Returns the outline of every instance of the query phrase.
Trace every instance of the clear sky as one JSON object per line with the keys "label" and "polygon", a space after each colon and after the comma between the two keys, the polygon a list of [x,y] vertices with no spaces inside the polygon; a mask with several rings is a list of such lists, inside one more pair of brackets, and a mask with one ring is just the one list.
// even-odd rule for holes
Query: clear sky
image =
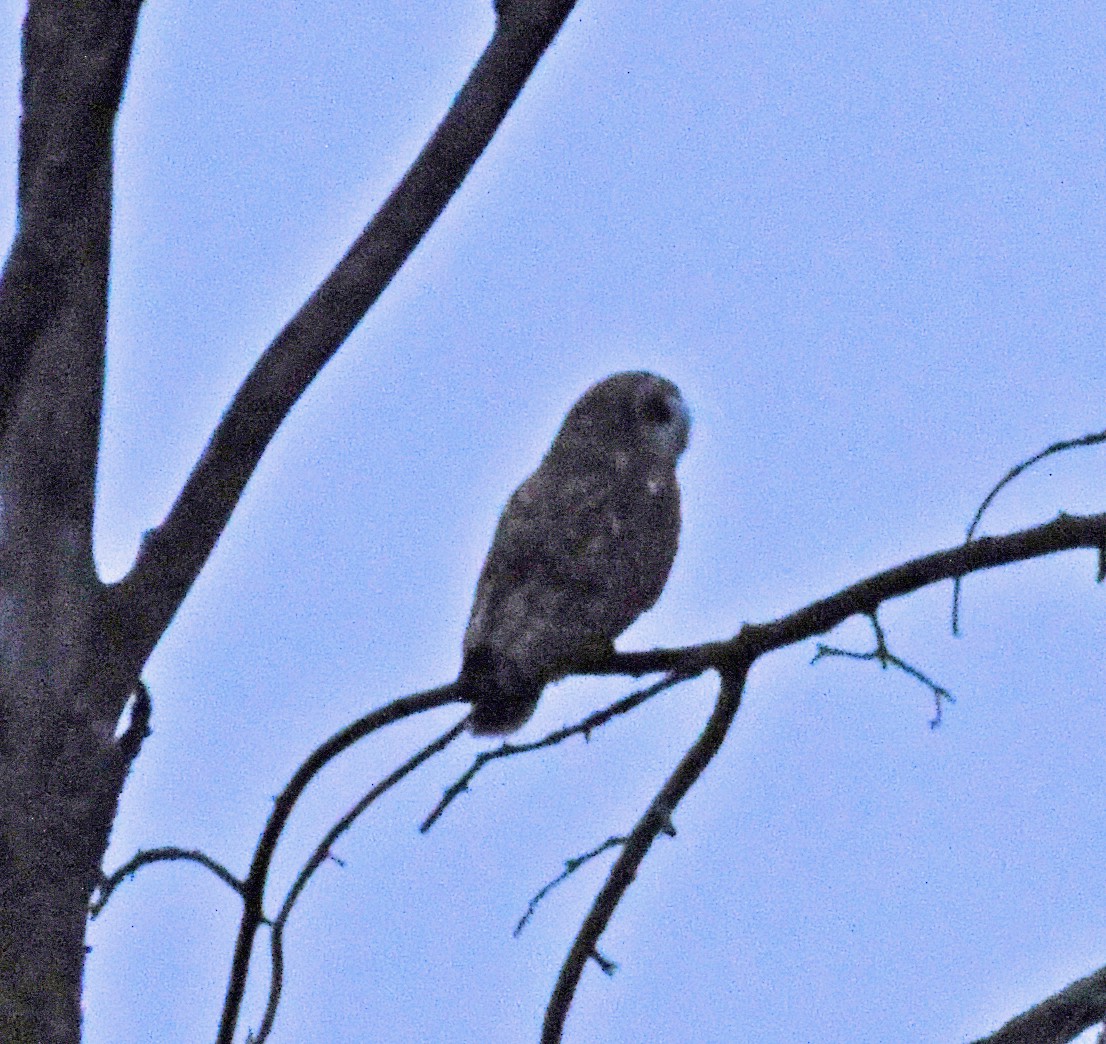
{"label": "clear sky", "polygon": [[[160,843],[202,848],[243,874],[273,796],[308,751],[341,725],[392,698],[452,679],[477,572],[503,500],[538,460],[568,406],[592,381],[621,368],[652,368],[679,383],[695,414],[691,445],[680,467],[686,517],[680,553],[662,601],[619,642],[625,649],[713,640],[799,607],[875,570],[956,542],[981,497],[1009,466],[1054,440],[1106,428],[1106,37],[1100,4],[664,3],[582,0],[502,130],[438,225],[286,423],[203,575],[148,667],[154,726],[126,790],[107,865]],[[931,697],[913,680],[850,661],[810,663],[810,644],[760,662],[727,745],[675,816],[676,838],[659,841],[600,945],[621,967],[611,980],[589,967],[566,1031],[569,1042],[951,1042],[969,1039],[1106,961],[1103,741],[1106,730],[1106,597],[1088,552],[978,576],[966,585],[962,639],[949,637],[947,585],[892,604],[881,616],[893,649],[950,688],[958,700],[931,731]],[[490,2],[149,2],[120,123],[107,404],[96,540],[102,574],[117,578],[169,504],[239,379],[372,213],[445,109],[492,29]],[[534,1041],[555,974],[609,864],[605,856],[549,897],[521,939],[510,935],[530,896],[571,857],[630,827],[710,712],[714,682],[704,678],[583,741],[490,768],[426,837],[415,826],[481,746],[468,736],[395,792],[342,840],[292,916],[283,1007],[271,1041]],[[144,869],[92,927],[87,978],[87,1044],[213,1039],[237,922],[237,898],[198,867]],[[309,793],[278,856],[278,893],[328,825],[371,784],[463,713],[455,706],[404,724],[342,758]],[[987,520],[992,533],[1105,506],[1106,450],[1055,459],[1003,494]],[[0,84],[5,238],[13,218],[19,4],[4,0]],[[612,680],[551,688],[523,737],[535,738],[628,690]],[[260,1017],[267,956],[260,948],[242,1030]],[[856,621],[831,640],[865,650],[869,631]]]}

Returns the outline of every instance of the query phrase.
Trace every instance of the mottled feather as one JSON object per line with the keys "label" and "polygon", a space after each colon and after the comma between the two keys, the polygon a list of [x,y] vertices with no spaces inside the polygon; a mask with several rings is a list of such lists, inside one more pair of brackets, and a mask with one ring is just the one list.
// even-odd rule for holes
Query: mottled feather
{"label": "mottled feather", "polygon": [[474,704],[469,726],[477,735],[513,732],[531,717],[545,684],[561,676],[572,662],[610,650],[612,641],[659,598],[676,553],[681,513],[674,464],[687,443],[688,413],[674,384],[652,374],[637,372],[614,375],[594,386],[573,406],[539,468],[513,493],[503,512],[481,575],[466,635],[460,682],[464,696]]}

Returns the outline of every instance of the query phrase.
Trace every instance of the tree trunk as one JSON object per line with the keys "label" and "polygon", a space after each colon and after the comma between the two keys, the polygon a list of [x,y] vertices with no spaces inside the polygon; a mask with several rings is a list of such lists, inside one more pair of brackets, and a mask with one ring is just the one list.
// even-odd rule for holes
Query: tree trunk
{"label": "tree trunk", "polygon": [[95,576],[91,538],[104,363],[112,186],[112,131],[126,75],[138,11],[135,0],[31,0],[23,29],[23,76],[17,234],[0,283],[0,1041],[71,1044],[80,1040],[80,1004],[87,911],[127,770],[145,732],[147,702],[132,729],[116,740],[115,727],[138,670],[114,641],[107,606],[111,592]]}

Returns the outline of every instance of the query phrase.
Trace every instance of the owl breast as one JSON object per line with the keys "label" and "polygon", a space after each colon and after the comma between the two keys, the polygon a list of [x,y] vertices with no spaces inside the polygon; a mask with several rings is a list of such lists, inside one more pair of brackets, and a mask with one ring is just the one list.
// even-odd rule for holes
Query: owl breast
{"label": "owl breast", "polygon": [[680,501],[674,466],[687,441],[688,413],[674,385],[649,373],[617,374],[593,387],[574,405],[540,466],[512,495],[503,511],[480,577],[463,645],[462,694],[473,703],[472,730],[477,733],[506,732],[518,727],[531,714],[544,685],[613,641],[659,599],[676,554],[680,525]]}

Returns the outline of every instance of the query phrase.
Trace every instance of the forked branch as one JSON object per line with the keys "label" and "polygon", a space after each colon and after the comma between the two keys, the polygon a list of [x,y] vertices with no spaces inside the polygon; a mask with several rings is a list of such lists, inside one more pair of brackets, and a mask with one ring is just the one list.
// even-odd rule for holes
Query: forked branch
{"label": "forked branch", "polygon": [[273,810],[260,837],[242,890],[243,908],[217,1040],[218,1044],[232,1044],[247,978],[250,958],[257,930],[265,921],[263,902],[270,867],[277,843],[297,801],[312,780],[333,759],[368,734],[413,714],[455,702],[454,685],[449,685],[399,699],[367,715],[330,737],[305,760],[275,800]]}
{"label": "forked branch", "polygon": [[599,954],[598,941],[621,899],[634,879],[643,859],[658,836],[672,831],[671,817],[678,804],[719,750],[739,707],[747,670],[755,656],[749,654],[743,663],[737,658],[722,670],[719,696],[710,719],[699,737],[688,751],[628,836],[602,888],[575,939],[562,968],[547,1008],[541,1039],[544,1044],[560,1042],[565,1020],[585,965]]}
{"label": "forked branch", "polygon": [[147,534],[134,567],[114,591],[115,609],[136,670],[143,664],[199,574],[268,445],[292,407],[381,294],[448,203],[497,130],[543,54],[574,5],[574,0],[519,1],[505,6],[491,40],[438,128],[394,190],[334,269],[267,348],[236,393],[163,523]]}
{"label": "forked branch", "polygon": [[700,671],[706,664],[719,672],[721,683],[718,698],[708,723],[633,828],[573,942],[548,1003],[542,1037],[543,1044],[561,1041],[565,1021],[587,961],[599,958],[598,942],[656,837],[672,830],[672,818],[677,806],[719,750],[737,712],[748,670],[764,654],[820,635],[857,614],[872,618],[885,601],[917,591],[931,584],[983,570],[1077,548],[1097,550],[1106,538],[1106,514],[1087,516],[1061,515],[1051,522],[1001,537],[989,537],[913,560],[871,576],[770,623],[745,625],[732,640],[683,649],[648,653],[672,671],[694,664]]}
{"label": "forked branch", "polygon": [[446,748],[466,727],[468,719],[464,719],[441,736],[424,747],[372,788],[340,819],[326,833],[295,879],[271,925],[270,944],[271,963],[269,996],[262,1022],[256,1034],[250,1038],[256,1044],[263,1044],[271,1032],[279,1005],[283,984],[283,934],[292,910],[313,874],[328,858],[335,859],[332,849],[335,843],[376,800],[432,757]]}

